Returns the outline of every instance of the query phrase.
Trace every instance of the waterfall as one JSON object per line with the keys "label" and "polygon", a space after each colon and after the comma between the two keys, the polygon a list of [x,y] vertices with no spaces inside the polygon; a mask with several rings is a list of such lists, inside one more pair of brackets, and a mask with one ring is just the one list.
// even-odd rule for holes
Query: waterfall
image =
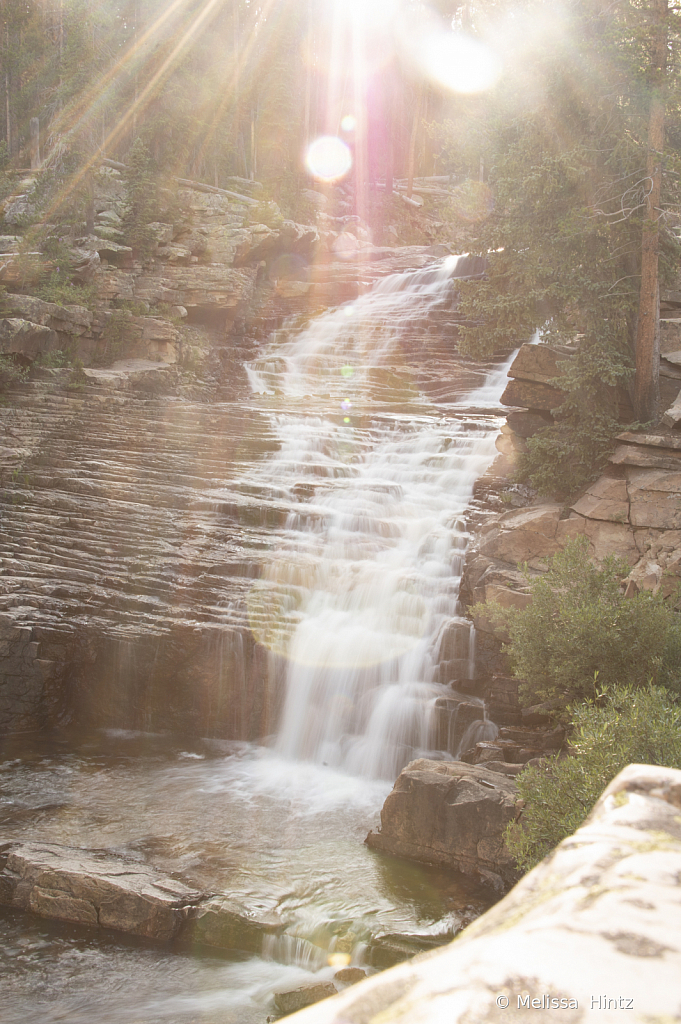
{"label": "waterfall", "polygon": [[[499,421],[489,413],[464,417],[455,404],[435,405],[421,394],[402,356],[403,346],[418,338],[433,311],[451,308],[458,257],[450,257],[432,269],[384,278],[369,293],[299,328],[277,331],[266,351],[248,367],[257,402],[270,413],[280,450],[253,470],[259,486],[290,499],[288,518],[262,579],[254,585],[249,598],[249,619],[255,636],[286,664],[286,692],[274,748],[286,758],[318,762],[361,776],[392,779],[411,758],[433,751],[434,735],[431,710],[436,697],[452,692],[438,681],[438,667],[455,629],[466,636],[459,674],[470,675],[473,639],[459,604],[459,586],[468,538],[465,516],[475,481],[493,461]],[[497,400],[503,385],[500,370],[485,389],[485,401]]]}

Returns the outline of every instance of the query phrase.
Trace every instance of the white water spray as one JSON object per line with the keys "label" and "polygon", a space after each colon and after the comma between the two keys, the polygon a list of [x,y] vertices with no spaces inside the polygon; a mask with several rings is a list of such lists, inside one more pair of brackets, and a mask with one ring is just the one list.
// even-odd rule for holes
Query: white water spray
{"label": "white water spray", "polygon": [[[251,383],[270,406],[282,448],[257,470],[260,485],[307,499],[296,504],[264,578],[254,587],[248,605],[254,634],[286,661],[286,696],[276,741],[277,752],[289,758],[314,761],[367,777],[393,778],[411,758],[433,751],[435,738],[430,710],[436,697],[452,692],[436,681],[439,661],[445,655],[461,677],[471,674],[469,623],[460,615],[459,586],[468,536],[464,516],[475,482],[493,460],[498,422],[489,416],[464,424],[455,406],[435,406],[420,394],[400,352],[432,309],[442,308],[450,299],[457,258],[451,258],[431,270],[385,278],[369,294],[322,317],[294,336],[281,331],[267,352],[251,365]],[[486,400],[498,404],[501,372],[485,388]]]}

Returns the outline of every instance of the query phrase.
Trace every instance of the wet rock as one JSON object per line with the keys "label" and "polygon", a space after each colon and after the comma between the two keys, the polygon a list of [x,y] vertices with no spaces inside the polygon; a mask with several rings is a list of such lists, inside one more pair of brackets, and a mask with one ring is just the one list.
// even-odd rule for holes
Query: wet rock
{"label": "wet rock", "polygon": [[91,851],[45,843],[12,844],[3,849],[3,868],[0,874],[0,902],[13,908],[31,912],[43,917],[112,929],[166,942],[178,933],[193,906],[202,898],[201,894],[170,878],[158,875],[145,866],[128,862],[103,852]]}
{"label": "wet rock", "polygon": [[293,989],[275,991],[274,995],[275,1007],[280,1013],[285,1015],[293,1013],[336,994],[337,990],[331,981],[312,981]]}
{"label": "wet rock", "polygon": [[467,730],[473,722],[482,721],[484,717],[484,707],[480,704],[475,704],[451,698],[440,697],[436,699],[434,709],[436,728],[436,749],[447,751],[455,755]]}
{"label": "wet rock", "polygon": [[630,1016],[638,1021],[675,1019],[678,1014],[678,979],[681,974],[681,919],[678,913],[678,880],[681,874],[681,771],[633,764],[618,775],[604,792],[586,823],[516,885],[507,896],[465,930],[454,943],[415,962],[397,966],[337,996],[333,1001],[300,1014],[300,1024],[312,1024],[379,1019],[384,1024],[431,1024],[435,1020],[458,1024],[473,1020],[492,1021],[520,1020],[532,1004],[553,1022],[584,1019],[597,1014],[614,1019],[630,1007]]}
{"label": "wet rock", "polygon": [[366,971],[357,967],[346,967],[336,972],[334,976],[334,981],[343,985],[353,985],[367,977]]}
{"label": "wet rock", "polygon": [[255,899],[249,900],[237,899],[227,896],[218,896],[206,902],[200,907],[191,923],[191,935],[194,942],[216,948],[244,950],[260,954],[262,953],[264,937],[281,932],[285,924],[275,910],[277,900]]}
{"label": "wet rock", "polygon": [[409,959],[419,954],[438,947],[443,944],[441,939],[435,937],[420,935],[398,934],[389,934],[375,937],[369,944],[365,954],[369,963],[374,967],[382,970]]}
{"label": "wet rock", "polygon": [[499,887],[513,883],[518,875],[503,841],[503,832],[507,824],[516,818],[516,789],[512,781],[479,766],[456,762],[439,762],[422,759],[413,762],[403,769],[381,810],[381,831],[369,833],[366,842],[373,849],[427,863],[442,864],[465,873],[474,874]]}

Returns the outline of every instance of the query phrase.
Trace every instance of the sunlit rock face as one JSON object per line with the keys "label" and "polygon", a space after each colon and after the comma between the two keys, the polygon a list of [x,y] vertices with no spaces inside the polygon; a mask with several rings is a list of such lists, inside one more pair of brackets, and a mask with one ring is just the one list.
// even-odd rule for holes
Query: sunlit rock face
{"label": "sunlit rock face", "polygon": [[518,883],[504,899],[465,930],[453,943],[441,950],[392,969],[333,998],[290,1017],[297,1024],[336,1024],[363,1021],[385,1024],[431,1024],[520,1020],[534,1009],[551,1021],[617,1020],[624,1016],[634,1021],[678,1020],[681,967],[681,916],[678,911],[681,864],[681,771],[644,765],[630,765],[608,786],[585,825]]}
{"label": "sunlit rock face", "polygon": [[[36,729],[60,719],[92,727],[164,730],[244,740],[273,734],[281,717],[280,753],[390,779],[411,759],[433,748],[438,728],[430,704],[445,693],[439,662],[465,678],[472,671],[473,637],[457,603],[460,570],[469,535],[466,518],[476,480],[494,458],[499,386],[485,384],[489,368],[452,359],[448,339],[456,315],[452,277],[458,260],[450,258],[425,269],[386,278],[369,294],[306,324],[273,334],[246,367],[234,357],[230,399],[208,386],[162,383],[174,370],[164,364],[85,371],[77,381],[53,368],[22,386],[0,416],[4,425],[0,605],[6,627],[0,729]],[[167,267],[184,284],[175,296],[235,281],[249,284],[253,269]],[[157,345],[179,346],[175,332],[151,316],[129,321]],[[288,681],[284,716],[278,715],[284,675]],[[152,290],[161,278],[138,278]]]}

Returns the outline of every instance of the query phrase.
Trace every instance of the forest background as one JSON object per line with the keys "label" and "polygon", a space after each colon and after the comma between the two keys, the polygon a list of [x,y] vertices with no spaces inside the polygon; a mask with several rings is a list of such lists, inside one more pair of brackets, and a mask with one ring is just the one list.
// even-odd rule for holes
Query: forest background
{"label": "forest background", "polygon": [[[565,497],[594,475],[621,427],[602,386],[628,386],[638,422],[654,421],[658,413],[659,286],[678,273],[681,124],[678,83],[679,8],[668,0],[480,0],[476,3],[336,0],[1,0],[0,13],[2,192],[9,196],[13,186],[11,171],[42,163],[42,190],[51,193],[49,232],[87,229],[92,170],[106,157],[135,164],[144,192],[150,179],[166,183],[177,175],[228,188],[235,178],[259,179],[286,216],[305,220],[305,189],[313,182],[303,160],[309,144],[321,134],[342,137],[354,159],[346,180],[353,190],[354,212],[380,230],[379,199],[392,194],[394,178],[447,173],[459,187],[459,200],[444,213],[461,228],[467,249],[486,259],[487,277],[462,289],[461,309],[466,321],[458,345],[476,358],[509,349],[538,331],[543,341],[566,342],[580,336],[579,352],[560,380],[566,397],[553,425],[531,440],[521,473],[543,492]],[[450,45],[459,38],[479,46],[478,61],[492,60],[498,69],[482,89],[451,73],[468,58]],[[151,204],[142,202],[131,218],[154,219]]]}

